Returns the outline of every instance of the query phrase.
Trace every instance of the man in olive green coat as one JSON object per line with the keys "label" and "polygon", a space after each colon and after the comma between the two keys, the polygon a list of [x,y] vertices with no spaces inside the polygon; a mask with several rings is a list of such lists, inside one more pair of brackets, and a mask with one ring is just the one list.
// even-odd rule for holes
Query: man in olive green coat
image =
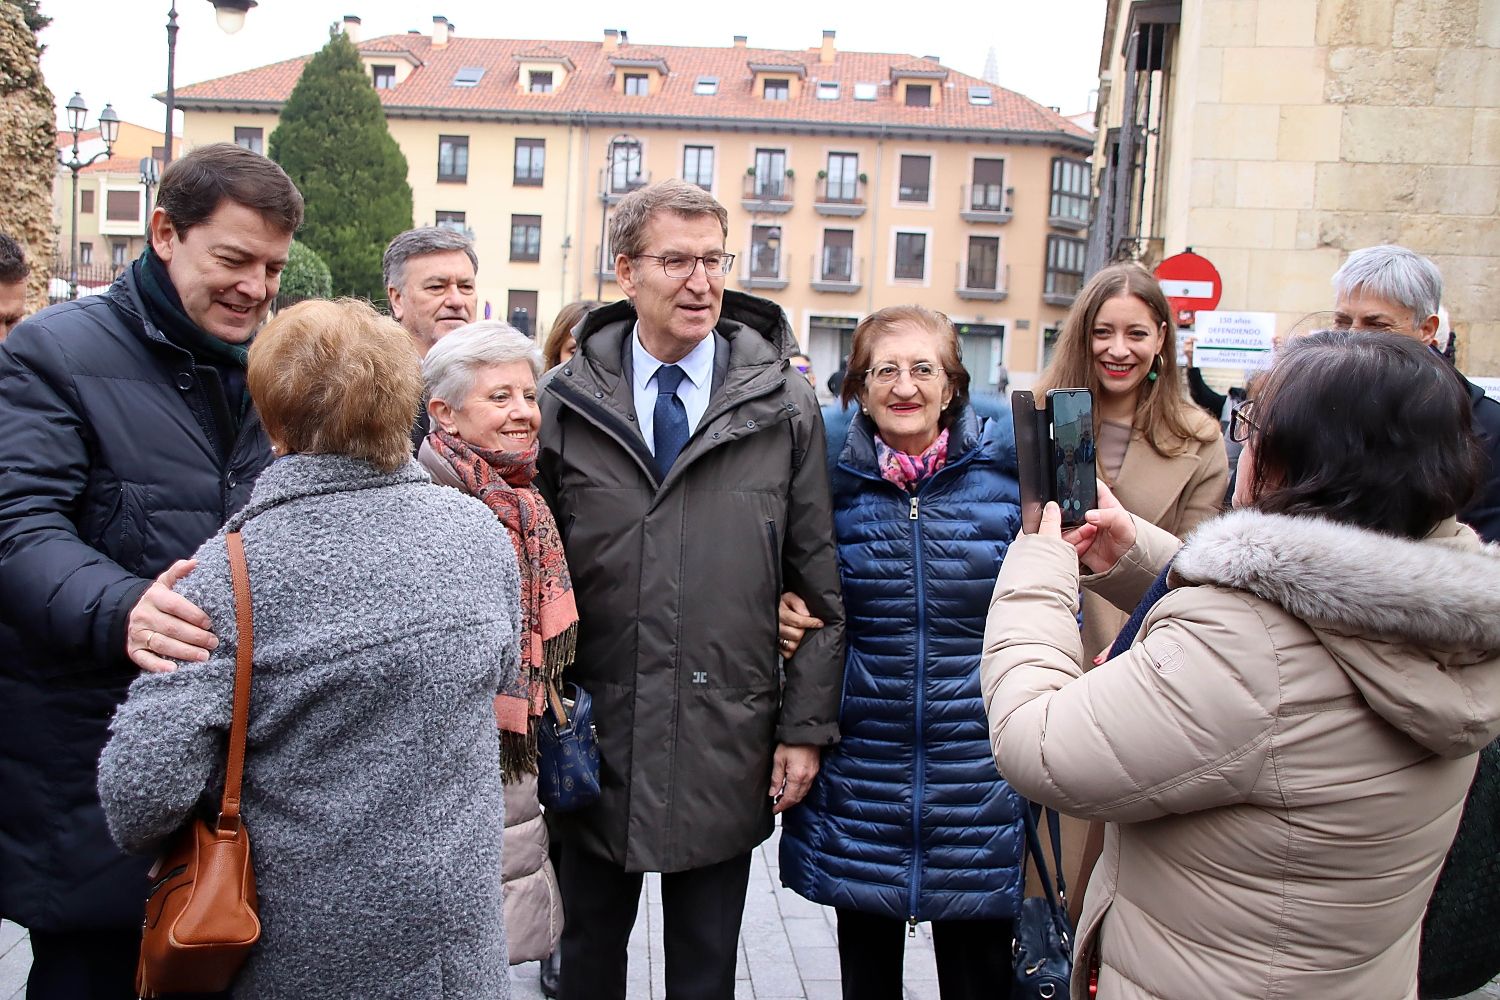
{"label": "man in olive green coat", "polygon": [[[787,360],[799,349],[779,306],[722,288],[734,258],[725,252],[728,213],[706,192],[677,180],[634,191],[618,205],[611,230],[617,280],[629,299],[594,311],[577,330],[578,355],[555,371],[542,394],[540,480],[563,534],[580,613],[579,654],[568,676],[592,695],[602,760],[602,797],[594,807],[563,817],[563,998],[625,998],[627,947],[644,871],[663,872],[667,993],[692,998],[732,998],[738,933],[752,849],[771,833],[774,814],[799,802],[816,774],[822,747],[836,742],[843,656],[842,619],[821,417],[813,390]],[[776,604],[783,589],[798,592],[825,623],[783,664],[777,653]]]}

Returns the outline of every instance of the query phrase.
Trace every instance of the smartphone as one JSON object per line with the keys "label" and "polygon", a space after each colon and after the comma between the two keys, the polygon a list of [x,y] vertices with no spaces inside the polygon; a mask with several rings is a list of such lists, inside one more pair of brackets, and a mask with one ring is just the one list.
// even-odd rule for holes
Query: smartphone
{"label": "smartphone", "polygon": [[1084,513],[1097,507],[1094,427],[1091,392],[1087,389],[1049,389],[1046,399],[1048,434],[1051,444],[1050,472],[1052,478],[1050,496],[1060,506],[1063,526],[1072,527],[1084,523]]}

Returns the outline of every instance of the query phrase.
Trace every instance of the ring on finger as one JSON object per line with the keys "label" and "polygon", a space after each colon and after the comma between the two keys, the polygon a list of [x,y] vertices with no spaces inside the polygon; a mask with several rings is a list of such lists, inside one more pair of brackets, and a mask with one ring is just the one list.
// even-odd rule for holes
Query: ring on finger
{"label": "ring on finger", "polygon": [[152,641],[158,633],[154,630],[148,630],[146,638],[142,648],[147,651],[152,651],[151,646]]}

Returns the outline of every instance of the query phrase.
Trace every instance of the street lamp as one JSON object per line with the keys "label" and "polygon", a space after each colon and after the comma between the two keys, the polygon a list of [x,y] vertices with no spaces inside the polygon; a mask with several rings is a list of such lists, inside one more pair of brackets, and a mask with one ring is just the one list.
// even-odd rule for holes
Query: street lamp
{"label": "street lamp", "polygon": [[146,221],[144,236],[148,243],[150,239],[150,220],[152,208],[151,195],[153,189],[158,185],[160,177],[160,170],[157,159],[149,156],[140,158],[139,165],[140,175],[139,179],[145,190],[145,199],[144,214]]}
{"label": "street lamp", "polygon": [[98,128],[106,148],[86,160],[79,160],[79,134],[84,131],[88,111],[85,101],[76,90],[65,106],[69,129],[73,138],[70,158],[64,159],[62,151],[57,154],[59,163],[71,171],[71,243],[69,293],[70,300],[77,298],[78,280],[78,177],[81,170],[99,160],[110,156],[119,131],[120,119],[109,103],[99,115]]}
{"label": "street lamp", "polygon": [[[176,5],[172,1],[167,25],[168,51],[166,98],[166,124],[164,132],[164,154],[162,162],[163,169],[172,162],[173,154],[173,137],[175,106],[175,47],[178,30]],[[217,25],[227,34],[234,34],[242,28],[248,11],[258,5],[257,0],[209,0],[215,8]]]}
{"label": "street lamp", "polygon": [[[631,178],[640,176],[641,142],[630,133],[618,133],[609,140],[601,187],[601,211],[600,260],[596,273],[596,301],[603,301],[602,288],[604,277],[604,253],[607,234],[608,208],[612,192],[616,155],[623,150],[625,166],[625,186],[631,190]],[[636,164],[636,170],[633,175],[629,167],[633,158]]]}

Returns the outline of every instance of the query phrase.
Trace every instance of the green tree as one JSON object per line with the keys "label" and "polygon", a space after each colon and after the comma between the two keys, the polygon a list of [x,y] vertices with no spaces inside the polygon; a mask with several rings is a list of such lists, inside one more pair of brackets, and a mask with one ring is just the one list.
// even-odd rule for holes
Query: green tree
{"label": "green tree", "polygon": [[40,47],[33,30],[28,26],[23,8],[7,0],[0,2],[0,175],[5,181],[5,209],[0,225],[24,247],[32,269],[28,284],[27,306],[30,310],[45,307],[53,253],[52,189],[57,170],[55,142],[56,116],[53,98],[43,79],[39,64]]}
{"label": "green tree", "polygon": [[284,301],[298,301],[311,298],[329,298],[332,293],[332,282],[330,270],[318,254],[301,241],[295,239],[290,246],[287,264],[281,275],[280,296]]}
{"label": "green tree", "polygon": [[23,16],[26,26],[34,33],[39,32],[50,24],[53,19],[40,13],[39,6],[39,0],[0,0],[5,4],[19,8]]}
{"label": "green tree", "polygon": [[412,226],[413,203],[405,158],[389,132],[380,100],[352,42],[344,34],[333,34],[326,46],[309,61],[283,109],[279,126],[269,138],[269,152],[298,186],[306,202],[305,224],[298,237],[327,263],[335,294],[361,296],[377,301],[385,297],[380,258],[391,237]]}

